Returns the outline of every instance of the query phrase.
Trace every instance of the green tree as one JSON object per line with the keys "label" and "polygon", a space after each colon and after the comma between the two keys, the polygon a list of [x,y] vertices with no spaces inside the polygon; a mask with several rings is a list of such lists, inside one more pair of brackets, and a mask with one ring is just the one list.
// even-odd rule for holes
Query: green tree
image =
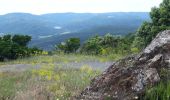
{"label": "green tree", "polygon": [[68,39],[64,42],[62,42],[56,46],[56,49],[62,51],[64,51],[66,53],[73,53],[74,52],[75,53],[78,49],[80,46],[80,39],[78,38],[70,38]]}
{"label": "green tree", "polygon": [[97,36],[92,37],[87,40],[83,45],[81,49],[81,52],[88,54],[91,54],[96,55],[101,53],[102,49],[101,41],[103,40],[102,37],[101,37],[97,35]]}
{"label": "green tree", "polygon": [[150,31],[151,33],[152,24],[148,22],[144,22],[141,26],[139,30],[138,29],[138,33],[139,37],[143,38],[144,42],[143,40],[144,44],[145,47],[149,41],[150,42],[152,39],[152,35],[149,34],[151,34]]}
{"label": "green tree", "polygon": [[71,38],[67,40],[66,43],[66,48],[68,52],[76,52],[76,51],[80,46],[80,39],[78,38]]}
{"label": "green tree", "polygon": [[28,43],[31,39],[31,37],[26,35],[15,35],[12,37],[12,41],[20,45],[21,46],[27,46]]}
{"label": "green tree", "polygon": [[57,49],[55,50],[62,51],[66,52],[66,43],[64,42],[59,43],[58,46],[57,44],[55,48]]}
{"label": "green tree", "polygon": [[125,36],[116,36],[109,34],[107,34],[103,36],[97,36],[89,38],[83,45],[81,49],[81,52],[88,54],[99,55],[97,54],[107,55],[112,53],[117,54],[127,54],[131,52],[131,48],[130,48],[135,36],[133,34],[129,34]]}
{"label": "green tree", "polygon": [[2,37],[3,41],[11,41],[11,37],[13,36],[10,35],[5,35]]}
{"label": "green tree", "polygon": [[144,47],[146,47],[158,33],[164,30],[169,29],[170,29],[170,0],[163,0],[163,1],[157,9],[157,7],[153,7],[151,10],[150,14],[151,20],[151,22],[144,22],[140,28],[139,29],[137,33],[138,35],[138,39],[139,37],[143,38],[144,42]]}
{"label": "green tree", "polygon": [[24,57],[29,56],[35,53],[37,52],[35,51],[39,51],[40,53],[39,49],[32,48],[28,48],[27,46],[28,42],[32,39],[31,38],[30,36],[18,35],[10,36],[12,35],[5,35],[1,37],[0,38],[0,61],[3,61],[5,59],[17,59],[19,57]]}
{"label": "green tree", "polygon": [[100,43],[102,43],[100,44],[106,47],[113,47],[111,48],[116,47],[117,47],[118,41],[118,37],[116,36],[114,36],[109,33],[105,35],[102,39]]}

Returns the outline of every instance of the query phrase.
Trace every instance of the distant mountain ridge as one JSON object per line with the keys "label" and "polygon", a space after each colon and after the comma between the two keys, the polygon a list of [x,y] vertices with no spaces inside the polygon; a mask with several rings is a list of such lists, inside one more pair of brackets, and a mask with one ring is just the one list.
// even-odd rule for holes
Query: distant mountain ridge
{"label": "distant mountain ridge", "polygon": [[89,37],[97,34],[102,35],[107,34],[105,33],[110,33],[118,35],[123,35],[128,33],[135,32],[142,22],[150,20],[149,15],[149,13],[145,12],[115,12],[113,13],[55,13],[39,15],[35,15],[27,13],[11,13],[4,15],[0,15],[0,36],[2,33],[17,34],[22,34],[31,35],[33,38],[32,43],[31,41],[30,46],[37,46],[44,49],[49,50],[51,50],[55,44],[65,40],[66,39],[72,37],[78,37],[83,41],[87,39]]}

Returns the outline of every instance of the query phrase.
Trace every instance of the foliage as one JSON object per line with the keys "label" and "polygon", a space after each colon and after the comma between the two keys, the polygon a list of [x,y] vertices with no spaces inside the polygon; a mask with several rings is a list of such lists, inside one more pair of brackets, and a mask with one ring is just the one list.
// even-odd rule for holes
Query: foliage
{"label": "foliage", "polygon": [[[45,15],[41,15],[37,16],[32,14],[22,13],[14,13],[0,16],[0,29],[2,33],[6,33],[10,32],[13,33],[17,33],[19,32],[36,38],[31,42],[30,43],[31,46],[36,46],[46,50],[53,50],[53,47],[48,44],[55,46],[54,45],[59,43],[70,37],[74,36],[79,37],[82,41],[86,40],[89,36],[95,35],[97,32],[100,35],[110,32],[123,35],[130,32],[134,32],[143,21],[148,20],[149,20],[149,17],[147,12],[131,12],[127,13],[121,12],[118,12],[114,13],[102,13],[97,16],[92,14],[87,14],[75,13],[69,14],[71,13],[57,13]],[[61,27],[65,27],[66,24],[68,28],[68,30],[72,33],[70,34],[59,34],[64,32],[67,30],[61,30],[60,32],[56,32],[56,30],[52,27],[50,26],[56,26],[54,25],[58,25]],[[46,35],[48,38],[37,38],[40,36],[45,37]],[[116,16],[113,18],[108,18],[108,14],[110,16]],[[51,37],[49,37],[50,35],[54,35]]]}
{"label": "foliage", "polygon": [[[76,38],[72,38],[68,39],[64,42],[62,42],[56,46],[56,49],[62,53],[62,52],[67,53],[78,53],[92,55],[102,55],[106,56],[115,54],[113,58],[117,57],[119,55],[120,57],[115,59],[119,59],[121,57],[131,53],[138,53],[139,51],[139,49],[132,46],[133,41],[135,38],[135,37],[134,33],[127,34],[126,36],[116,36],[109,33],[102,36],[97,35],[93,37],[92,37],[87,40],[80,46],[79,41],[75,42],[69,42],[73,39],[75,39],[79,40]],[[74,51],[78,50],[77,51],[77,52]],[[116,53],[117,55],[117,56],[115,55]]]}
{"label": "foliage", "polygon": [[47,55],[49,53],[42,50],[38,49],[40,48],[34,47],[33,48],[29,48],[29,51],[30,55],[34,56],[37,55]]}
{"label": "foliage", "polygon": [[28,43],[31,39],[31,37],[26,35],[25,36],[23,35],[15,35],[12,37],[12,41],[16,43],[21,46],[25,46],[23,47],[27,46]]}
{"label": "foliage", "polygon": [[[116,36],[109,34],[107,34],[103,36],[98,36],[92,37],[85,42],[82,47],[81,50],[82,53],[96,55],[105,55],[116,54],[120,54],[124,55],[134,52],[133,50],[132,52],[131,49],[131,45],[134,39],[134,34],[130,33],[132,34],[129,34],[125,36]],[[136,53],[138,50],[135,51]]]}
{"label": "foliage", "polygon": [[35,52],[42,52],[42,51],[36,48],[28,48],[27,45],[28,43],[31,39],[31,37],[26,35],[25,36],[23,35],[15,35],[13,36],[9,35],[5,35],[1,37],[0,40],[0,61],[2,61],[6,59],[16,59],[20,57],[25,57],[29,56],[33,54],[35,54]]}
{"label": "foliage", "polygon": [[78,38],[70,38],[68,39],[64,42],[62,42],[56,46],[56,49],[62,51],[64,51],[66,53],[75,53],[80,46],[80,39]]}
{"label": "foliage", "polygon": [[83,52],[87,54],[94,54],[95,55],[100,54],[100,53],[102,49],[101,43],[102,39],[100,36],[97,36],[93,37],[87,40],[83,45],[81,49],[81,52]]}
{"label": "foliage", "polygon": [[159,32],[167,29],[170,29],[170,12],[169,14],[170,10],[170,1],[168,0],[162,0],[164,1],[160,4],[159,8],[155,7],[153,7],[150,13],[151,21],[152,22],[144,22],[139,29],[137,33],[138,36],[137,39],[138,37],[143,38],[141,39],[144,44],[143,43],[143,47],[146,47]]}
{"label": "foliage", "polygon": [[163,82],[160,82],[157,86],[153,87],[152,88],[147,90],[145,94],[145,98],[144,96],[143,100],[169,100],[170,98],[170,81],[165,82],[167,83]]}

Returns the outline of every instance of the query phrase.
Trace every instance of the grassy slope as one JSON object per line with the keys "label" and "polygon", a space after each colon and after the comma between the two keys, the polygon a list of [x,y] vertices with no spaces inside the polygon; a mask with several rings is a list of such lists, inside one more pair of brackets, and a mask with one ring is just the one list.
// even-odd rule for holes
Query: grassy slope
{"label": "grassy slope", "polygon": [[[101,73],[102,69],[98,69],[98,65],[103,64],[102,66],[104,66],[106,61],[107,62],[111,62],[110,57],[89,56],[85,55],[55,55],[51,56],[38,56],[22,59],[18,59],[18,60],[0,63],[0,100],[33,100],[49,100],[47,99],[56,100],[66,100],[70,99],[77,94],[83,89],[90,84],[90,80],[97,75]],[[146,93],[145,97],[142,97],[142,100],[154,100],[158,99],[163,100],[168,100],[170,93],[170,82],[166,83],[161,83],[157,85],[157,86],[147,90]],[[14,72],[16,71],[1,72],[1,65],[5,66],[11,64],[13,65],[18,64],[23,64],[23,68],[25,63],[34,66],[38,65],[42,67],[36,68],[30,69],[24,71]],[[93,64],[95,63],[89,63],[91,62],[95,62],[100,63],[97,65]],[[73,67],[76,66],[78,67]]]}
{"label": "grassy slope", "polygon": [[[100,74],[101,70],[99,70],[95,69],[96,65],[91,64],[90,66],[86,63],[93,62],[98,62],[100,63],[105,62],[109,60],[110,61],[108,58],[92,56],[78,55],[54,55],[52,56],[37,56],[29,58],[24,59],[20,59],[13,61],[1,63],[1,65],[18,64],[30,64],[33,66],[37,65],[41,66],[41,67],[37,69],[35,68],[24,71],[15,72],[9,71],[11,72],[0,72],[0,99],[5,99],[27,100],[34,99],[39,100],[39,99],[43,100],[47,100],[48,98],[53,99],[69,99],[76,95],[79,92],[88,85],[89,85],[91,79],[97,75]],[[73,62],[76,63],[78,67],[63,67],[67,64],[68,65]],[[78,64],[81,63],[81,66]]]}

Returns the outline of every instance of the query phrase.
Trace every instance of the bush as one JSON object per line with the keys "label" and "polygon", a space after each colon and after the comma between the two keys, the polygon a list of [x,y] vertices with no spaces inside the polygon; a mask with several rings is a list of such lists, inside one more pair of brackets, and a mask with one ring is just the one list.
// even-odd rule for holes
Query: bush
{"label": "bush", "polygon": [[68,39],[64,42],[62,42],[56,46],[56,50],[59,51],[64,51],[66,53],[75,53],[78,49],[80,46],[80,39],[78,38],[70,38]]}
{"label": "bush", "polygon": [[137,36],[143,39],[144,41],[142,42],[144,42],[143,46],[146,47],[158,33],[164,30],[169,29],[170,29],[170,19],[169,21],[170,15],[169,13],[170,9],[170,0],[163,0],[163,1],[158,8],[156,7],[152,8],[151,12],[150,13],[151,21],[149,22],[144,22],[139,29],[137,33]]}
{"label": "bush", "polygon": [[42,52],[42,50],[40,50],[37,48],[28,48],[27,45],[31,39],[31,37],[26,35],[15,35],[13,36],[9,35],[5,35],[1,37],[0,38],[0,61],[4,61],[6,59],[16,59],[20,57],[26,57],[36,53],[37,52]]}
{"label": "bush", "polygon": [[107,34],[103,36],[98,36],[92,37],[85,42],[82,47],[80,51],[83,53],[87,54],[98,55],[103,55],[118,54],[125,55],[131,53],[131,45],[133,42],[134,38],[134,34],[129,34],[125,36],[119,37],[121,36],[116,36],[109,34]]}

